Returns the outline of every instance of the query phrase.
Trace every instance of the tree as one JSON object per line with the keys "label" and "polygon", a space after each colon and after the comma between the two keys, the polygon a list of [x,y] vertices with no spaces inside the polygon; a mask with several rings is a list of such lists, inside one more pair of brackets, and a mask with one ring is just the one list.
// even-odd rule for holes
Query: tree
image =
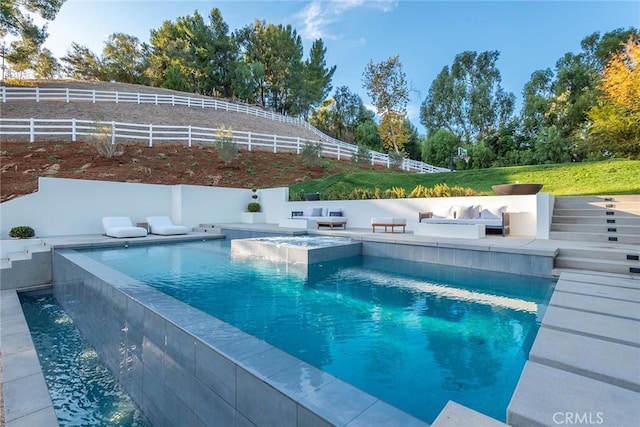
{"label": "tree", "polygon": [[322,39],[318,39],[313,42],[308,59],[305,63],[303,73],[304,79],[300,81],[303,87],[300,91],[302,95],[295,111],[301,113],[306,116],[311,106],[319,105],[332,89],[331,82],[332,77],[336,70],[336,66],[327,68],[325,59],[326,49]]}
{"label": "tree", "polygon": [[235,73],[232,68],[237,58],[237,48],[229,34],[228,27],[218,9],[214,7],[209,14],[209,22],[205,23],[204,18],[196,10],[192,16],[178,17],[175,22],[165,21],[159,29],[151,31],[150,41],[151,47],[148,62],[147,74],[153,85],[209,95],[233,96],[232,80]]}
{"label": "tree", "polygon": [[525,84],[523,92],[523,105],[521,115],[521,123],[523,134],[530,139],[536,139],[540,131],[553,120],[549,116],[551,99],[553,94],[553,72],[549,69],[544,70],[538,70],[533,73],[529,81]]}
{"label": "tree", "polygon": [[82,80],[104,80],[101,59],[97,56],[87,47],[74,42],[73,42],[70,49],[64,57],[62,57],[62,61],[67,64],[63,66],[65,74],[75,79]]}
{"label": "tree", "polygon": [[450,68],[445,66],[433,82],[421,107],[421,121],[431,133],[443,128],[454,134],[466,143],[476,142],[480,133],[490,128],[497,128],[506,123],[510,120],[514,110],[515,98],[513,94],[505,92],[500,86],[501,76],[496,64],[500,53],[496,51],[477,52],[465,51],[455,57],[454,62]]}
{"label": "tree", "polygon": [[34,23],[31,13],[38,15],[42,19],[49,21],[54,19],[65,0],[3,0],[0,4],[0,37],[5,38],[8,34],[19,38],[12,42],[7,57],[8,62],[12,64],[17,71],[28,69],[34,61],[47,37],[46,25],[40,27]]}
{"label": "tree", "polygon": [[587,151],[622,157],[640,158],[640,35],[636,34],[625,43],[623,51],[614,55],[605,67],[603,77],[599,88],[603,94],[597,105],[591,108],[588,113],[591,123],[588,129],[588,137],[584,143]]}
{"label": "tree", "polygon": [[53,55],[51,51],[47,49],[42,49],[38,55],[35,62],[33,68],[36,78],[52,79],[58,75],[61,69],[61,65]]}
{"label": "tree", "polygon": [[461,144],[459,137],[447,130],[443,129],[439,129],[426,139],[422,148],[422,160],[425,162],[436,166],[448,168],[450,160],[451,153],[457,152],[457,149]]}
{"label": "tree", "polygon": [[145,60],[145,46],[141,44],[138,38],[133,36],[122,33],[114,33],[109,36],[104,48],[101,62],[104,69],[104,74],[106,79],[126,83],[141,84],[145,82],[144,74]]}
{"label": "tree", "polygon": [[410,139],[404,124],[406,112],[406,105],[409,99],[409,92],[405,74],[398,54],[374,65],[372,60],[368,64],[363,75],[363,82],[368,94],[372,100],[377,112],[382,118],[379,131],[384,147],[388,150],[392,150],[397,154],[403,153],[403,146]]}

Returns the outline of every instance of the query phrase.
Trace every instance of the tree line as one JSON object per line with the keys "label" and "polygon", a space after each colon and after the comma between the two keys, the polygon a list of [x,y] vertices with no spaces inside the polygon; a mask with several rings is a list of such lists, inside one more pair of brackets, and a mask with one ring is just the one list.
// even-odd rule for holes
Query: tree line
{"label": "tree line", "polygon": [[[348,87],[341,86],[332,91],[332,77],[337,67],[325,64],[326,48],[321,38],[314,41],[306,57],[301,38],[290,25],[274,25],[260,20],[231,32],[218,9],[214,7],[206,18],[198,12],[163,23],[159,28],[151,30],[148,44],[130,35],[116,32],[108,37],[100,55],[75,42],[59,62],[42,44],[46,38],[46,27],[38,27],[21,10],[17,0],[7,0],[7,7],[1,9],[0,34],[19,36],[4,54],[15,72],[30,70],[38,77],[52,78],[62,74],[80,80],[98,80],[140,84],[238,100],[259,105],[285,115],[301,116],[330,136],[370,149],[387,152],[397,160],[407,157],[447,168],[453,162],[460,169],[604,159],[615,157],[640,158],[640,36],[637,29],[618,29],[602,34],[596,32],[584,38],[579,53],[567,53],[557,61],[555,68],[535,71],[522,90],[523,104],[520,112],[515,112],[515,95],[502,89],[498,51],[466,51],[456,55],[451,65],[445,65],[433,81],[421,106],[420,121],[428,131],[422,137],[407,117],[406,106],[409,99],[407,80],[398,55],[377,63],[370,61],[363,71],[363,86],[376,109],[375,113],[366,108],[362,99]],[[64,0],[39,0],[30,6],[45,19],[53,19]],[[458,147],[466,149],[467,157],[457,158]]]}

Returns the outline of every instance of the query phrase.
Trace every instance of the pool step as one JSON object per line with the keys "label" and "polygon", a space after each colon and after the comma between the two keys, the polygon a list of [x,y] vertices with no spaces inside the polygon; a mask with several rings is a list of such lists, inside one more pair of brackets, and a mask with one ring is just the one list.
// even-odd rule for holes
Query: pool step
{"label": "pool step", "polygon": [[215,227],[215,225],[211,223],[202,223],[197,226],[198,227],[193,227],[192,230],[193,231],[197,232],[201,232],[213,234],[221,234],[221,229],[217,227]]}
{"label": "pool step", "polygon": [[18,289],[45,284],[51,282],[51,247],[47,244],[39,239],[18,241],[3,241],[3,253],[0,259],[0,290]]}

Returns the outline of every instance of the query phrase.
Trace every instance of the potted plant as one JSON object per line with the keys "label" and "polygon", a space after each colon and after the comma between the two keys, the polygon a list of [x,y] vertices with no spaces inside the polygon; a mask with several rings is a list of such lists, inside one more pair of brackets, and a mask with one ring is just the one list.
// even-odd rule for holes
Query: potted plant
{"label": "potted plant", "polygon": [[242,223],[265,223],[265,215],[261,211],[261,206],[258,200],[258,190],[254,186],[251,190],[251,200],[247,206],[247,212],[242,213]]}
{"label": "potted plant", "polygon": [[260,212],[261,208],[260,203],[256,200],[258,199],[257,188],[253,187],[251,190],[252,192],[252,196],[251,194],[252,201],[248,204],[247,208],[248,212],[257,213],[255,212]]}
{"label": "potted plant", "polygon": [[10,229],[9,235],[11,238],[20,239],[26,239],[31,238],[35,236],[35,232],[33,228],[29,226],[16,226]]}

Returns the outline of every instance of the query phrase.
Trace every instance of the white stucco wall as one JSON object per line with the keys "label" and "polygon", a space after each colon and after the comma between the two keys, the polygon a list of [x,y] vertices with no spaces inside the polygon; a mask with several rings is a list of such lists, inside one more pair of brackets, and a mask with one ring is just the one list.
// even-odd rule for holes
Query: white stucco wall
{"label": "white stucco wall", "polygon": [[[11,228],[18,225],[31,225],[39,238],[43,236],[102,233],[101,218],[105,216],[129,216],[134,222],[142,222],[146,216],[158,215],[169,216],[174,222],[191,228],[201,223],[238,223],[251,198],[251,191],[247,189],[178,185],[174,186],[51,178],[40,178],[38,192],[0,204],[0,234],[5,239]],[[407,219],[407,229],[412,230],[418,221],[418,211],[431,211],[439,207],[476,204],[494,207],[507,205],[511,216],[511,235],[548,238],[551,213],[553,208],[552,197],[547,194],[519,196],[488,196],[449,198],[314,201],[308,202],[288,202],[288,188],[259,189],[259,201],[265,214],[266,222],[276,224],[283,219],[288,218],[293,210],[309,210],[313,207],[342,208],[348,221],[348,228],[369,228],[371,216],[403,217]]]}

